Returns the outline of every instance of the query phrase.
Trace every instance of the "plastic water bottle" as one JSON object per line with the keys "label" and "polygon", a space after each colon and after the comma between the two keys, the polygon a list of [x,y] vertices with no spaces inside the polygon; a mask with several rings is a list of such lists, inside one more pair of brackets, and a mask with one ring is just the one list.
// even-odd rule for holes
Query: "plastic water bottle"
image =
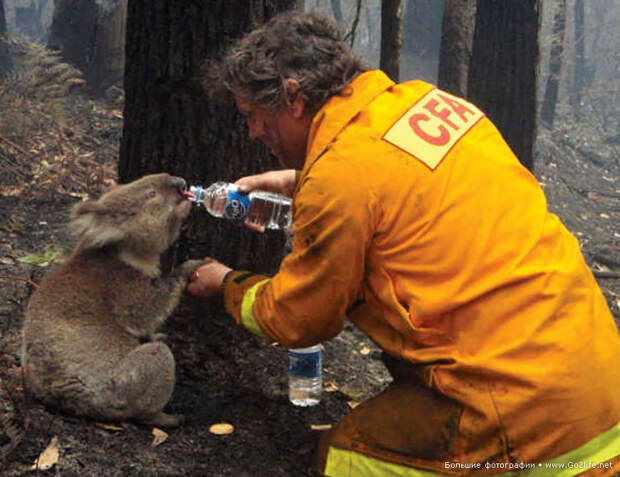
{"label": "plastic water bottle", "polygon": [[313,406],[320,402],[322,390],[322,349],[320,344],[306,348],[294,349],[289,349],[289,399],[292,404],[299,406]]}
{"label": "plastic water bottle", "polygon": [[222,182],[216,182],[205,189],[200,186],[189,186],[190,200],[204,206],[211,215],[228,219],[237,222],[245,222],[259,226],[263,226],[267,229],[289,230],[292,223],[292,199],[280,194],[259,190],[252,191],[248,194],[240,193],[238,185]]}

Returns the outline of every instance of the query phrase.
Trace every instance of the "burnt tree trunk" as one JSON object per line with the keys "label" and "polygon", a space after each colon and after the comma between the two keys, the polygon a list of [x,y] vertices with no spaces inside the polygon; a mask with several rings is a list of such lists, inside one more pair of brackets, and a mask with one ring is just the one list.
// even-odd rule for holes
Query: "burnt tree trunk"
{"label": "burnt tree trunk", "polygon": [[467,85],[469,64],[471,59],[475,22],[476,1],[464,0],[446,0],[443,16],[438,78],[438,87],[460,97],[467,97]]}
{"label": "burnt tree trunk", "polygon": [[7,30],[6,17],[5,18],[4,0],[0,0],[0,35],[2,35],[6,34]]}
{"label": "burnt tree trunk", "polygon": [[343,14],[340,0],[331,0],[331,6],[334,17],[334,18],[341,29],[343,29],[344,23]]}
{"label": "burnt tree trunk", "polygon": [[554,13],[552,31],[549,70],[541,111],[541,120],[544,125],[551,128],[553,124],[558,96],[560,78],[562,67],[563,48],[565,33],[566,7],[565,0],[560,0],[555,6],[556,10]]}
{"label": "burnt tree trunk", "polygon": [[[119,177],[121,182],[127,182],[149,173],[165,171],[185,178],[190,183],[208,185],[216,180],[233,181],[242,176],[276,168],[278,163],[261,144],[249,141],[246,123],[233,104],[217,105],[210,101],[200,82],[200,70],[204,63],[220,56],[230,42],[277,13],[295,7],[295,0],[252,0],[250,7],[246,1],[214,2],[195,2],[189,5],[184,1],[157,0],[152,2],[129,1],[127,19],[124,128],[119,161]],[[280,261],[284,238],[282,233],[268,232],[261,234],[237,227],[222,219],[214,219],[202,210],[195,210],[190,217],[187,228],[177,247],[175,261],[211,256],[234,268],[273,273]]]}
{"label": "burnt tree trunk", "polygon": [[440,48],[442,13],[446,2],[438,0],[408,0],[403,7],[403,40],[402,55],[408,61],[403,61],[401,67],[401,76],[409,78],[417,78],[436,83],[438,68],[438,57],[437,52]]}
{"label": "burnt tree trunk", "polygon": [[571,103],[574,107],[578,107],[582,99],[584,87],[586,83],[587,70],[585,58],[585,49],[584,4],[583,0],[574,0],[574,30],[575,52],[575,62],[573,84],[573,91],[571,95]]}
{"label": "burnt tree trunk", "polygon": [[5,13],[4,6],[4,1],[0,0],[0,79],[4,77],[12,68],[12,63],[9,52],[8,47],[4,40],[7,32]]}
{"label": "burnt tree trunk", "polygon": [[4,4],[4,0],[0,0],[0,34],[5,34],[7,30],[6,20],[5,13]]}
{"label": "burnt tree trunk", "polygon": [[402,39],[402,15],[401,0],[385,0],[381,2],[381,37],[380,68],[393,80],[398,83],[400,75],[400,62]]}
{"label": "burnt tree trunk", "polygon": [[31,1],[20,1],[14,2],[13,9],[14,7],[15,22],[16,30],[19,35],[25,36],[31,40],[39,43],[45,36],[44,28],[41,22],[41,18],[44,0],[33,0]]}
{"label": "burnt tree trunk", "polygon": [[87,79],[95,95],[99,96],[103,94],[108,87],[116,84],[120,86],[123,80],[124,70],[124,58],[125,36],[127,6],[128,0],[114,0],[113,4],[105,9],[100,8],[96,25],[96,33],[92,50],[90,63],[87,74]]}
{"label": "burnt tree trunk", "polygon": [[127,0],[108,0],[104,1],[86,0],[55,0],[55,7],[48,45],[52,49],[59,50],[67,61],[82,71],[93,94],[99,97],[111,84],[122,81],[123,67],[124,34]]}
{"label": "burnt tree trunk", "polygon": [[98,8],[95,0],[55,0],[55,5],[48,43],[49,48],[60,51],[65,60],[79,69],[86,75],[89,65],[89,58],[94,42],[94,37],[96,29],[97,13]]}
{"label": "burnt tree trunk", "polygon": [[538,61],[538,43],[539,7],[537,0],[478,0],[472,57],[468,77],[468,98],[482,109],[498,128],[523,165],[533,171],[533,150],[536,128],[536,69]]}

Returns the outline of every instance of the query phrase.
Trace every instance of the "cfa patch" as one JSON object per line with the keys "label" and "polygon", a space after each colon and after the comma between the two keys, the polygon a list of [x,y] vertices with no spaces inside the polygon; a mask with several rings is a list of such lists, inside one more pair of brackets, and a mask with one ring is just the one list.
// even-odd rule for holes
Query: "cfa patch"
{"label": "cfa patch", "polygon": [[426,94],[392,125],[384,135],[383,139],[418,159],[433,171],[452,148],[484,115],[478,108],[463,99],[437,89],[433,89]]}

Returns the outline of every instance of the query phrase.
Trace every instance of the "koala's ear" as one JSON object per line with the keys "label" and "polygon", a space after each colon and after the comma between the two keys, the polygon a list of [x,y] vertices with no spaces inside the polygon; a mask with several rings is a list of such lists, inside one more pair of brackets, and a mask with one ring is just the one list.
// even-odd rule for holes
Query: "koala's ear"
{"label": "koala's ear", "polygon": [[79,240],[78,250],[100,248],[118,242],[123,238],[124,234],[115,222],[110,210],[104,205],[97,201],[86,201],[74,206],[71,213],[70,230]]}

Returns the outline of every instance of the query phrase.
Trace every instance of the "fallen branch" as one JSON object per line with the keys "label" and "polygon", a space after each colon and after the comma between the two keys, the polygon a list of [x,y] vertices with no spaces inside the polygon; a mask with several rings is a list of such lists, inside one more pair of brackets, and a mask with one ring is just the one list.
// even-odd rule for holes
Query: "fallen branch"
{"label": "fallen branch", "polygon": [[29,278],[25,278],[20,276],[0,276],[0,279],[12,280],[16,280],[23,281],[27,283],[35,288],[39,288],[39,284],[36,283]]}
{"label": "fallen branch", "polygon": [[598,278],[612,279],[616,279],[620,278],[620,272],[611,271],[597,270],[592,270],[594,276]]}
{"label": "fallen branch", "polygon": [[[0,149],[0,157],[4,159],[3,167],[11,171],[18,176],[22,177],[29,172],[27,169],[12,158],[8,156]],[[11,162],[16,163],[11,165]]]}
{"label": "fallen branch", "polygon": [[598,190],[587,190],[573,185],[568,183],[564,178],[560,176],[559,179],[571,192],[576,193],[588,199],[593,199],[590,195],[591,193],[596,194],[600,196],[615,198],[620,198],[620,194],[612,192],[605,192]]}
{"label": "fallen branch", "polygon": [[1,136],[0,137],[0,141],[1,141],[12,147],[21,153],[30,158],[30,154],[22,148],[16,144],[9,140]]}
{"label": "fallen branch", "polygon": [[614,270],[620,268],[620,262],[609,256],[613,254],[611,251],[603,250],[594,254],[593,259],[594,261],[599,263],[603,265],[607,268]]}
{"label": "fallen branch", "polygon": [[613,198],[618,199],[620,198],[620,194],[611,192],[605,192],[597,190],[590,190],[589,192],[602,196],[609,197]]}

